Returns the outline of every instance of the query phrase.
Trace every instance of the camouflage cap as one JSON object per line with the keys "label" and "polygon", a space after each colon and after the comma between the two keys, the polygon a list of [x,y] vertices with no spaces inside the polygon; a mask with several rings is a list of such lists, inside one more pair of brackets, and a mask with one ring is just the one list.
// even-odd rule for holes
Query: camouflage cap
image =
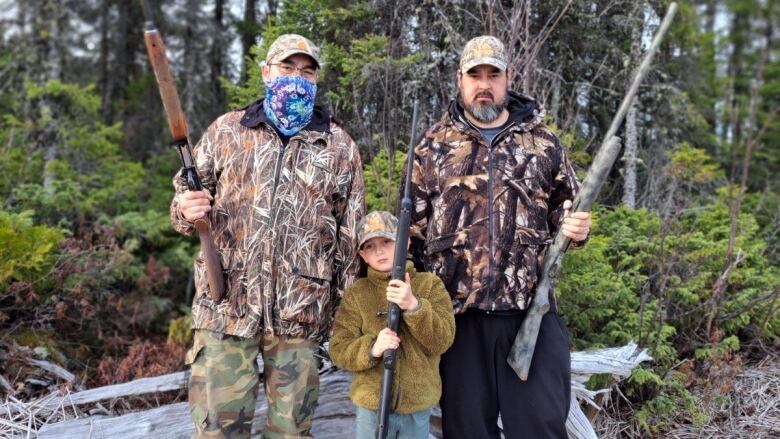
{"label": "camouflage cap", "polygon": [[368,240],[375,237],[382,237],[395,240],[398,226],[398,220],[394,215],[386,211],[373,211],[362,218],[358,225],[357,231],[358,237],[358,247],[362,246]]}
{"label": "camouflage cap", "polygon": [[491,36],[480,36],[470,40],[465,46],[460,61],[460,71],[463,73],[476,66],[485,64],[494,66],[500,70],[505,71],[507,67],[507,58],[505,49],[503,43],[495,37]]}
{"label": "camouflage cap", "polygon": [[276,63],[296,54],[302,54],[307,55],[314,59],[319,68],[323,65],[319,48],[313,44],[310,40],[300,35],[294,34],[285,34],[280,36],[271,44],[266,57],[266,63]]}

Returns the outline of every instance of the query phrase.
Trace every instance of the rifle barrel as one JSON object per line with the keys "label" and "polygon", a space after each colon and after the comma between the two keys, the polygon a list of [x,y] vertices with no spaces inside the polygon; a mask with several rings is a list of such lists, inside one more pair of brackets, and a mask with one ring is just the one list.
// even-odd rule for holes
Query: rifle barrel
{"label": "rifle barrel", "polygon": [[[414,146],[415,146],[419,102],[414,100],[411,135],[407,158],[407,168],[404,191],[399,214],[394,253],[394,257],[391,278],[395,280],[405,280],[406,268],[407,250],[411,217],[412,202],[411,197],[411,175],[413,171]],[[384,368],[381,387],[380,400],[377,428],[377,439],[385,439],[387,432],[387,423],[389,418],[392,390],[393,374],[396,358],[396,349],[387,349],[383,355],[383,364]],[[397,304],[388,301],[388,328],[397,333],[400,323],[400,316],[401,310]]]}

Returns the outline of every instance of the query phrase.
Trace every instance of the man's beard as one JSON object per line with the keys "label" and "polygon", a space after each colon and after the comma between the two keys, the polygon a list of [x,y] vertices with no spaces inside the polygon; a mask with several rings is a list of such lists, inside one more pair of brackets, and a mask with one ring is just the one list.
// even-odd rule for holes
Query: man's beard
{"label": "man's beard", "polygon": [[481,123],[490,123],[499,118],[503,111],[507,106],[507,96],[506,94],[501,102],[490,104],[481,104],[475,99],[482,95],[487,95],[493,98],[492,94],[488,92],[482,92],[475,95],[474,102],[470,105],[465,103],[461,93],[458,97],[459,103],[467,113],[469,113],[473,118]]}

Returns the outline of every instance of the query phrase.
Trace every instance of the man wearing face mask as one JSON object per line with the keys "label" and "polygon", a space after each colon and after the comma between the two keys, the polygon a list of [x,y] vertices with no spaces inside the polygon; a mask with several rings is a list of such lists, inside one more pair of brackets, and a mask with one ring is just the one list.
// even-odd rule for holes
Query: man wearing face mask
{"label": "man wearing face mask", "polygon": [[249,438],[258,384],[257,354],[264,358],[263,383],[269,404],[263,438],[309,438],[319,388],[317,348],[330,329],[336,301],[356,273],[356,224],[364,214],[364,186],[360,156],[356,144],[325,110],[314,105],[321,62],[319,49],[305,37],[288,33],[273,41],[262,67],[266,96],[242,110],[229,112],[213,122],[193,151],[204,190],[199,192],[188,191],[180,172],[174,179],[176,194],[170,207],[173,227],[183,234],[193,233],[193,221],[208,216],[225,275],[226,295],[219,301],[212,300],[202,258],[195,261],[196,296],[192,305],[193,347],[185,360],[191,366],[189,405],[198,438]]}
{"label": "man wearing face mask", "polygon": [[441,358],[440,367],[443,389],[441,400],[443,436],[448,439],[499,439],[497,421],[500,413],[505,438],[567,438],[565,425],[570,399],[570,364],[568,336],[552,299],[552,310],[543,318],[528,380],[522,382],[507,363],[508,353],[534,294],[545,249],[560,228],[576,247],[583,244],[590,229],[590,213],[569,213],[571,201],[580,188],[566,151],[551,129],[543,124],[544,110],[533,98],[509,90],[511,73],[503,44],[493,36],[480,36],[469,41],[464,48],[457,73],[459,93],[439,121],[429,129],[415,150],[411,188],[414,195],[412,252],[427,270],[437,274],[444,282],[452,300],[457,326],[453,345]]}

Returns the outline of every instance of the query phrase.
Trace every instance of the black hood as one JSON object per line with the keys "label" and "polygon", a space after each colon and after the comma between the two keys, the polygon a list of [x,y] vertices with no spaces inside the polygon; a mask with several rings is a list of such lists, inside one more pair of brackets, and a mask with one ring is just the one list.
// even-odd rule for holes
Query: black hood
{"label": "black hood", "polygon": [[[263,98],[243,108],[245,113],[240,122],[241,125],[250,128],[257,128],[260,124],[264,122],[276,129],[268,118],[267,118],[263,109]],[[315,104],[311,121],[302,130],[314,131],[326,133],[329,132],[331,116],[325,109]]]}
{"label": "black hood", "polygon": [[[506,124],[516,124],[525,130],[529,130],[538,124],[537,118],[542,119],[538,116],[543,113],[543,108],[536,100],[529,96],[512,91],[508,91],[507,100],[507,109],[510,113]],[[470,126],[472,125],[465,116],[464,111],[457,98],[450,103],[448,111],[453,119],[465,123]]]}

